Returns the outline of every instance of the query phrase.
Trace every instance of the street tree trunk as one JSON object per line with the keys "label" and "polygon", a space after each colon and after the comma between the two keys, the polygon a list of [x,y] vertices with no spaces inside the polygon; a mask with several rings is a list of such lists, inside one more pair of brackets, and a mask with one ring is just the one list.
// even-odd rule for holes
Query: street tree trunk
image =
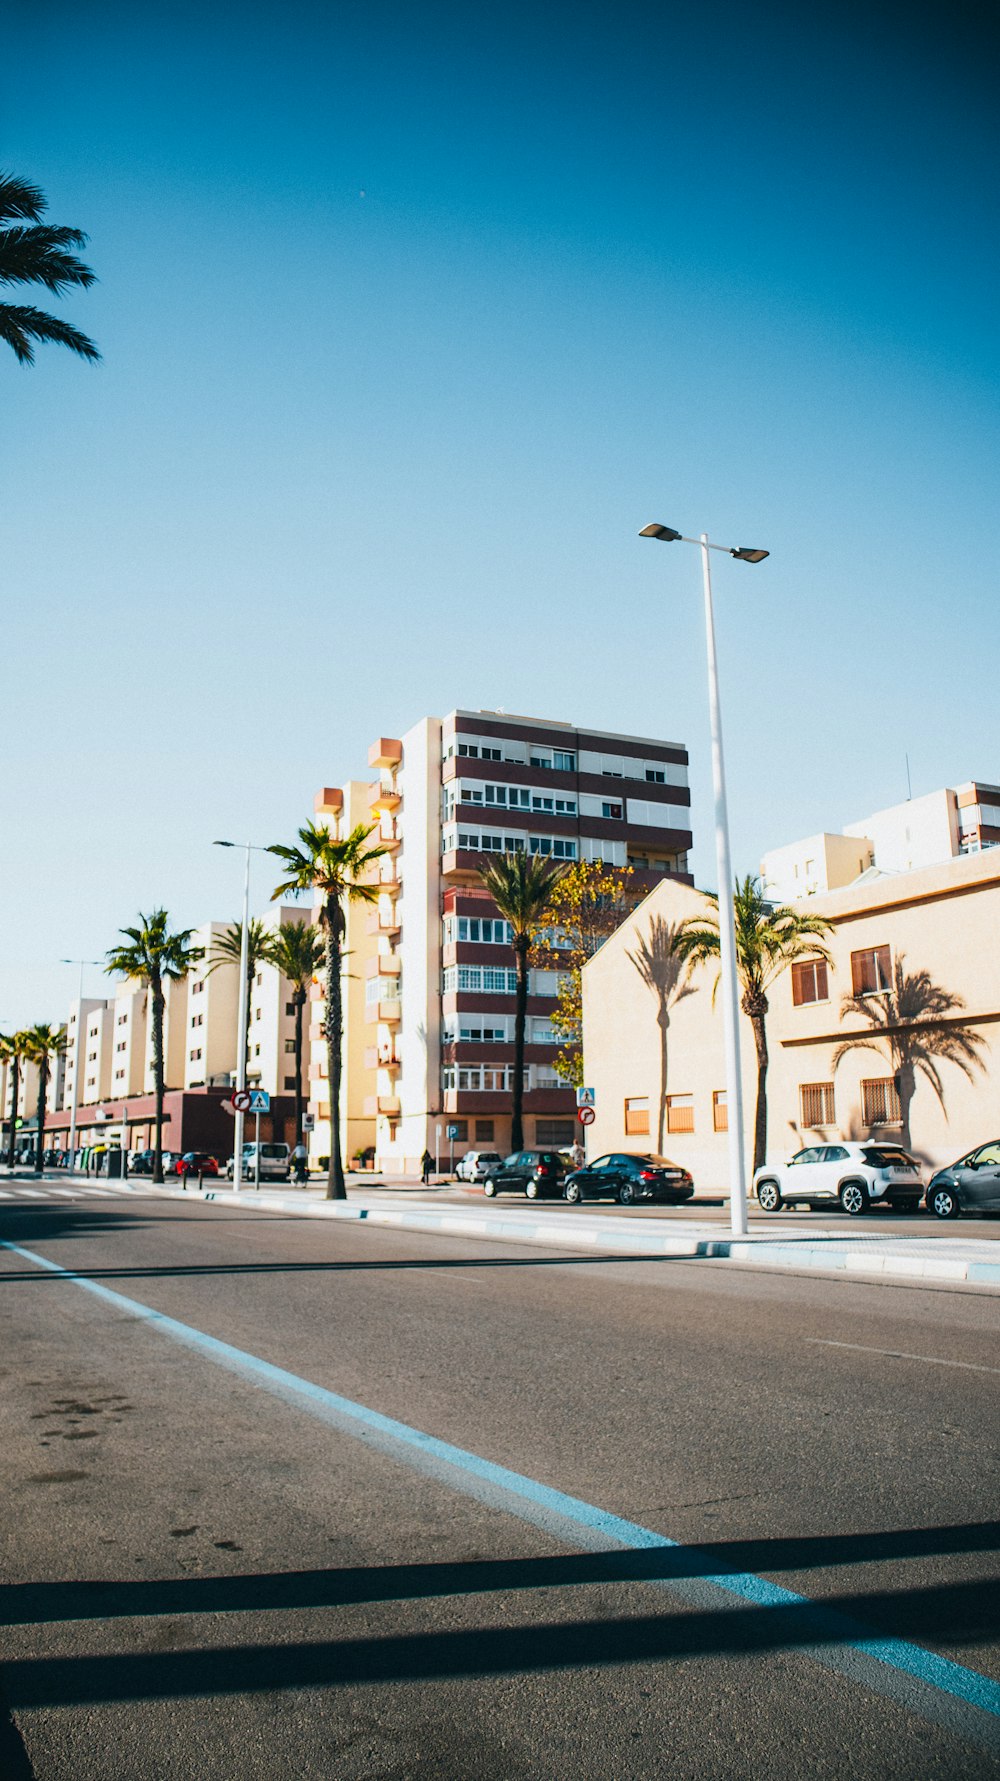
{"label": "street tree trunk", "polygon": [[300,985],[295,989],[293,997],[294,1009],[295,1083],[295,1106],[294,1110],[295,1132],[295,1147],[301,1145],[303,1140],[303,1100],[302,1075],[303,1014],[306,997],[305,989]]}
{"label": "street tree trunk", "polygon": [[668,1073],[668,1037],[669,1015],[664,1007],[658,1015],[658,1023],[660,1031],[660,1085],[657,1128],[657,1155],[664,1155]]}
{"label": "street tree trunk", "polygon": [[164,1073],[163,1040],[164,998],[161,980],[158,974],[151,979],[150,986],[152,1005],[152,1055],[154,1079],[155,1114],[155,1130],[152,1180],[154,1184],[163,1184],[162,1145],[164,1110]]}
{"label": "street tree trunk", "polygon": [[324,906],[324,924],[326,928],[326,1003],[324,1027],[327,1044],[330,1126],[330,1153],[326,1199],[343,1200],[347,1198],[342,1159],[340,1114],[343,1021],[341,967],[341,948],[343,917],[339,904],[331,895]]}
{"label": "street tree trunk", "polygon": [[40,1176],[42,1172],[48,1079],[49,1073],[49,1061],[47,1053],[39,1057],[39,1070],[37,1116],[37,1133],[35,1157],[35,1175]]}
{"label": "street tree trunk", "polygon": [[767,1090],[768,1052],[764,1014],[760,1012],[751,1016],[756,1049],[758,1075],[754,1135],[753,1173],[766,1162],[767,1135]]}
{"label": "street tree trunk", "polygon": [[512,1110],[511,1151],[523,1149],[523,1115],[522,1117],[526,1012],[528,984],[528,957],[530,941],[527,934],[515,934],[514,941],[516,984],[514,1048],[513,1078],[511,1101]]}
{"label": "street tree trunk", "polygon": [[20,1085],[20,1060],[16,1053],[12,1061],[11,1084],[12,1099],[11,1104],[11,1118],[10,1133],[7,1157],[8,1167],[13,1168],[15,1157],[15,1147]]}

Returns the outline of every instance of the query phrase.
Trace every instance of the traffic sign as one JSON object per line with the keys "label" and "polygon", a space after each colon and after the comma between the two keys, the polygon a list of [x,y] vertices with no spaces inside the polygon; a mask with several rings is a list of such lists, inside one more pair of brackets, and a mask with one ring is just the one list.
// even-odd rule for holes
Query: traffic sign
{"label": "traffic sign", "polygon": [[250,1110],[252,1098],[249,1090],[240,1090],[233,1093],[231,1099],[231,1103],[235,1112],[246,1112]]}
{"label": "traffic sign", "polygon": [[255,1114],[268,1113],[270,1109],[270,1092],[259,1089],[250,1091],[250,1098],[249,1111]]}
{"label": "traffic sign", "polygon": [[593,1124],[596,1118],[596,1113],[593,1105],[580,1105],[578,1110],[577,1117],[580,1123],[585,1127]]}
{"label": "traffic sign", "polygon": [[310,1132],[315,1129],[315,1115],[309,1111],[303,1114],[303,1131]]}
{"label": "traffic sign", "polygon": [[576,1091],[576,1102],[578,1107],[594,1107],[596,1098],[594,1087],[578,1087]]}
{"label": "traffic sign", "polygon": [[450,1141],[452,1141],[458,1137],[458,1126],[450,1123],[447,1128],[447,1136]]}

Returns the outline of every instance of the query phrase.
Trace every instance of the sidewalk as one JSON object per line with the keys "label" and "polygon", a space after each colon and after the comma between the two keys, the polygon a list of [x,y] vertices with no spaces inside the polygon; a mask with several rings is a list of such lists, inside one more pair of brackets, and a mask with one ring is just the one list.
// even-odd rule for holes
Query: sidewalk
{"label": "sidewalk", "polygon": [[493,1202],[469,1207],[435,1204],[428,1189],[416,1200],[408,1182],[390,1184],[403,1190],[399,1199],[372,1197],[370,1176],[349,1177],[349,1201],[327,1201],[320,1186],[297,1189],[249,1188],[237,1195],[228,1184],[186,1190],[178,1186],[154,1188],[142,1180],[106,1184],[109,1190],[189,1199],[194,1194],[209,1202],[286,1214],[339,1219],[465,1238],[524,1243],[587,1253],[722,1260],[769,1269],[810,1270],[897,1280],[926,1280],[945,1285],[971,1283],[1000,1291],[1000,1257],[997,1243],[971,1236],[931,1237],[869,1234],[841,1228],[775,1224],[766,1231],[738,1238],[720,1234],[719,1227],[645,1219],[640,1224],[624,1216],[590,1216],[584,1211],[553,1213],[517,1203],[502,1207]]}

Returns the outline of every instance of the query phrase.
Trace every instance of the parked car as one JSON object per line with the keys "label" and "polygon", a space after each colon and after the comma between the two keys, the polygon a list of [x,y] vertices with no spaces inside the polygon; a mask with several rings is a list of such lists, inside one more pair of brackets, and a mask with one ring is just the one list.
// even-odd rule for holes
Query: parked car
{"label": "parked car", "polygon": [[838,1143],[812,1146],[797,1153],[783,1165],[765,1165],[754,1174],[753,1189],[762,1211],[777,1212],[784,1206],[804,1205],[817,1208],[835,1203],[850,1216],[863,1216],[873,1204],[889,1205],[894,1211],[915,1212],[924,1189],[917,1160],[896,1144],[873,1142],[846,1141]]}
{"label": "parked car", "polygon": [[557,1151],[532,1149],[515,1152],[491,1168],[484,1181],[484,1193],[488,1198],[504,1192],[520,1192],[532,1200],[543,1197],[557,1197],[560,1193],[565,1171],[563,1159]]}
{"label": "parked car", "polygon": [[152,1175],[154,1160],[154,1152],[152,1148],[134,1151],[131,1156],[128,1165],[129,1172],[140,1175]]}
{"label": "parked car", "polygon": [[495,1150],[478,1151],[470,1150],[463,1155],[455,1169],[456,1178],[472,1183],[484,1181],[487,1175],[498,1166],[502,1165],[502,1159],[499,1152]]}
{"label": "parked car", "polygon": [[181,1177],[218,1176],[219,1166],[215,1157],[203,1151],[190,1151],[182,1155],[177,1166],[177,1175]]}
{"label": "parked car", "polygon": [[1000,1211],[1000,1139],[983,1144],[933,1175],[926,1191],[925,1202],[929,1211],[941,1219],[957,1217],[960,1212]]}
{"label": "parked car", "polygon": [[[291,1148],[285,1143],[261,1143],[259,1160],[257,1154],[258,1146],[252,1141],[242,1146],[242,1173],[245,1180],[276,1180],[289,1181],[291,1170]],[[234,1180],[235,1168],[235,1158],[230,1158],[226,1166],[227,1179]]]}
{"label": "parked car", "polygon": [[691,1198],[694,1192],[693,1178],[688,1171],[663,1156],[632,1153],[608,1153],[574,1171],[566,1179],[563,1190],[565,1199],[574,1205],[588,1199],[617,1199],[620,1204],[628,1205],[642,1201],[655,1201],[663,1203],[682,1203]]}

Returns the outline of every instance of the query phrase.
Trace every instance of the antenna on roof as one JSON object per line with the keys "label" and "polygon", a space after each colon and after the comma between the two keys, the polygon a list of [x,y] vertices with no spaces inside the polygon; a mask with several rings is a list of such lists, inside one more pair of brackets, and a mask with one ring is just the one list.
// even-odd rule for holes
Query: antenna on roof
{"label": "antenna on roof", "polygon": [[907,796],[908,801],[912,801],[912,790],[908,752],[904,756],[906,766],[907,786],[908,787]]}

